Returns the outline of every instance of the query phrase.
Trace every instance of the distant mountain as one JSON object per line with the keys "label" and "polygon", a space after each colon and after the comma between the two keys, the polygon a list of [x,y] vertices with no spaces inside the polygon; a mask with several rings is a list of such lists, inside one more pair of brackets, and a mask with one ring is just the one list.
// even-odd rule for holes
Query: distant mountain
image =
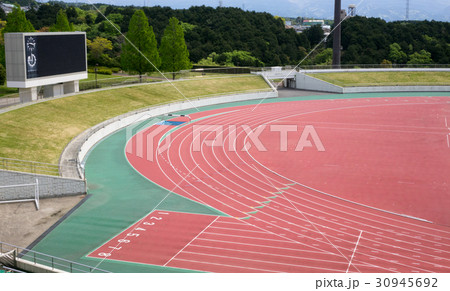
{"label": "distant mountain", "polygon": [[[257,0],[173,0],[94,0],[95,3],[101,2],[114,5],[131,5],[142,6],[145,2],[147,6],[169,6],[175,9],[189,8],[191,6],[200,6],[204,5],[208,6],[217,7],[220,2],[223,6],[230,7],[236,7],[251,11],[266,12],[275,15],[287,17],[311,17],[325,19],[333,19],[334,11],[334,0]],[[387,21],[405,20],[407,0],[342,0],[342,9],[347,9],[349,4],[357,4],[357,14],[361,16],[374,17],[382,18]],[[410,0],[409,20],[433,20],[450,22],[450,0]],[[11,2],[20,1],[24,1],[28,2],[28,0],[10,0]],[[61,0],[65,2],[75,2],[75,0]],[[87,0],[80,0],[77,2],[87,2]]]}
{"label": "distant mountain", "polygon": [[[223,0],[224,5],[240,7],[245,6],[246,10],[266,11],[275,15],[290,17],[295,17],[299,16],[319,18],[332,19],[334,14],[334,0],[283,0],[273,1]],[[342,0],[342,9],[347,9],[349,4],[360,4],[357,8],[357,14],[361,16],[374,17],[382,18],[387,21],[405,20],[406,12],[406,0]],[[425,20],[450,21],[450,2],[447,0],[410,0],[409,20]]]}

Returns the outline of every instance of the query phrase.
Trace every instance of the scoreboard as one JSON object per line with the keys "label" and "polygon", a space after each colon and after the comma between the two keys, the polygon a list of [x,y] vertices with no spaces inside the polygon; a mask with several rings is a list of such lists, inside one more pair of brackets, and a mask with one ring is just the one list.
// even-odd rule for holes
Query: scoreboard
{"label": "scoreboard", "polygon": [[86,33],[82,32],[58,32],[56,33],[9,33],[5,34],[5,53],[7,77],[7,87],[26,88],[54,84],[83,79],[87,78]]}

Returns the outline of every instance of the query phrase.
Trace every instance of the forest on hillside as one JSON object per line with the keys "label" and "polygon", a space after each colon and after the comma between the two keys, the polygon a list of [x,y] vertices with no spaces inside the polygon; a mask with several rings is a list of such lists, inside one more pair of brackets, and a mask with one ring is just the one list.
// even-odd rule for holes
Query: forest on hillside
{"label": "forest on hillside", "polygon": [[[282,18],[266,13],[260,13],[234,8],[198,6],[187,9],[175,9],[157,6],[143,8],[159,44],[171,17],[176,17],[181,23],[191,62],[195,64],[212,65],[257,66],[296,65],[325,37],[320,26],[313,27],[299,34],[292,29],[286,29]],[[354,17],[346,20],[342,25],[342,64],[400,64],[413,63],[426,64],[431,63],[450,64],[450,23],[431,21],[405,22],[387,22],[378,18]],[[89,62],[112,67],[120,67],[120,57],[124,38],[114,27],[111,22],[123,33],[127,33],[131,17],[138,8],[132,6],[126,7],[101,4],[95,4],[103,14],[98,13],[92,5],[80,4],[76,6],[61,2],[52,2],[36,6],[26,12],[26,16],[37,31],[48,31],[51,26],[55,24],[58,11],[64,10],[75,31],[86,31],[88,40],[94,41],[98,36],[111,42],[112,47],[103,51],[101,56],[93,57],[90,50]],[[330,36],[301,64],[306,65],[331,63],[332,36]]]}

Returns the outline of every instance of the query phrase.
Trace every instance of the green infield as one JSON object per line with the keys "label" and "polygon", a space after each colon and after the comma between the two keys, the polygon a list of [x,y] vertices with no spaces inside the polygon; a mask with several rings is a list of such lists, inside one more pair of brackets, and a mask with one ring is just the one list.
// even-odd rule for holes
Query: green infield
{"label": "green infield", "polygon": [[[107,90],[77,95],[35,104],[8,112],[0,115],[1,130],[0,135],[0,157],[3,157],[57,164],[61,153],[70,140],[85,130],[101,122],[122,114],[148,106],[185,99],[170,83],[154,83],[147,85]],[[268,84],[259,76],[248,75],[236,77],[197,79],[185,81],[178,81],[173,84],[188,98],[198,98],[216,95],[259,90],[270,90]]]}
{"label": "green infield", "polygon": [[395,86],[399,85],[403,86],[420,85],[432,85],[436,86],[443,85],[450,85],[450,72],[411,72],[362,72],[340,73],[331,73],[309,74],[308,75],[342,87],[377,86]]}

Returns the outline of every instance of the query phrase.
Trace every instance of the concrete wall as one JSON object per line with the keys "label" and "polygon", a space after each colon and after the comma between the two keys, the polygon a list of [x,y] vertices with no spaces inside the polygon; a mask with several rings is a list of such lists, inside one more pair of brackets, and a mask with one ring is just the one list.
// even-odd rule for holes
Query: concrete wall
{"label": "concrete wall", "polygon": [[320,91],[334,93],[343,93],[343,88],[339,86],[326,82],[310,76],[301,73],[297,73],[295,76],[296,84],[296,88],[299,89],[303,90]]}
{"label": "concrete wall", "polygon": [[450,91],[450,86],[384,86],[362,87],[341,87],[316,78],[306,75],[302,73],[297,73],[295,76],[296,84],[296,88],[302,90],[307,90],[327,92],[344,94],[349,93],[365,93],[388,92],[446,92]]}
{"label": "concrete wall", "polygon": [[[38,179],[40,198],[45,198],[78,195],[86,193],[86,182],[82,180],[63,178],[52,176],[32,174],[2,170],[0,170],[0,186],[5,186],[27,184],[35,184],[36,178]],[[25,186],[27,187],[0,188],[0,201],[27,199],[34,199],[34,186]]]}
{"label": "concrete wall", "polygon": [[450,72],[450,68],[359,68],[355,69],[323,69],[305,70],[301,70],[301,73],[306,73],[310,74],[319,73],[332,73],[355,72]]}
{"label": "concrete wall", "polygon": [[450,86],[376,86],[372,87],[343,87],[343,93],[362,93],[383,92],[446,92],[450,91]]}

